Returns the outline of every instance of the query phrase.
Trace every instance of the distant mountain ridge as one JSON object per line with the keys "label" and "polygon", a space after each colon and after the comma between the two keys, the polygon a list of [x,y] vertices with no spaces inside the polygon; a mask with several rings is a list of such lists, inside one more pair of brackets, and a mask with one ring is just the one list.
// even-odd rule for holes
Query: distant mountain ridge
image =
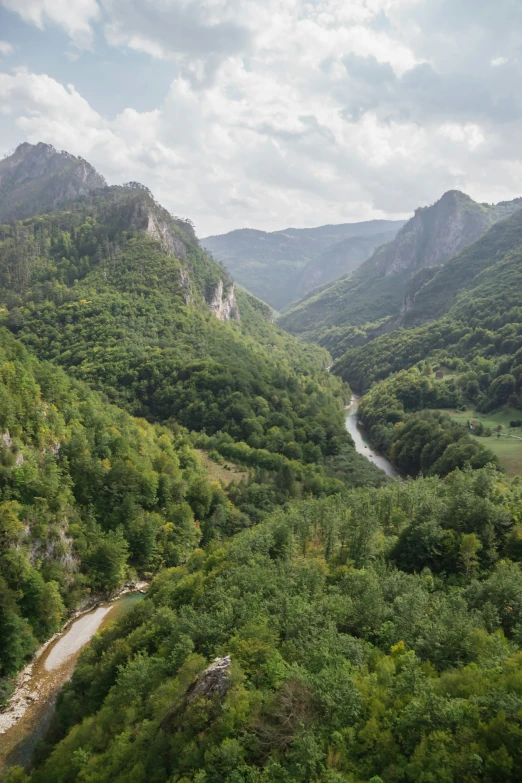
{"label": "distant mountain ridge", "polygon": [[362,326],[372,324],[386,331],[386,323],[379,327],[379,322],[391,317],[396,319],[391,328],[401,324],[401,315],[409,309],[418,293],[440,266],[488,231],[496,223],[522,208],[522,198],[493,205],[479,204],[460,191],[448,191],[433,205],[417,209],[414,215],[401,229],[392,241],[381,247],[353,273],[344,276],[305,297],[280,318],[279,325],[292,333],[325,346],[337,357],[346,350],[345,337]]}
{"label": "distant mountain ridge", "polygon": [[237,229],[226,234],[207,237],[201,240],[201,244],[220,262],[224,264],[237,281],[250,291],[280,311],[316,287],[357,268],[379,245],[394,238],[404,221],[372,220],[363,222],[321,226],[314,228],[290,228],[273,232],[266,232],[254,229]]}
{"label": "distant mountain ridge", "polygon": [[24,142],[18,146],[13,154],[0,161],[0,223],[33,216],[40,213],[49,212],[67,203],[107,185],[105,179],[87,161],[64,151],[59,152],[51,145],[40,142],[35,145]]}

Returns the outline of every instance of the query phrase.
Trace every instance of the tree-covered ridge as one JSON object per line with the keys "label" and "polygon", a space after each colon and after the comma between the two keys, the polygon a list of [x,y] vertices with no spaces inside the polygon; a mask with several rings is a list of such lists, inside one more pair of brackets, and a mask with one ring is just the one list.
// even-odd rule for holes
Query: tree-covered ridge
{"label": "tree-covered ridge", "polygon": [[[365,473],[369,481],[381,482],[381,475],[357,456],[344,429],[342,406],[350,391],[324,370],[329,356],[320,348],[306,346],[271,324],[264,305],[244,292],[237,293],[241,321],[220,322],[207,306],[219,280],[230,286],[226,273],[199,246],[189,225],[169,218],[141,188],[112,188],[80,201],[72,212],[51,214],[1,228],[0,237],[0,297],[5,305],[4,320],[11,330],[40,356],[63,366],[72,375],[104,391],[112,401],[136,414],[158,422],[173,419],[189,429],[213,435],[222,432],[253,449],[285,454],[322,470],[326,459],[337,456],[349,466],[343,477]],[[169,229],[168,246],[145,231],[150,215]]]}
{"label": "tree-covered ridge", "polygon": [[[292,332],[326,347],[337,358],[348,348],[351,341],[361,342],[360,328],[369,338],[399,325],[409,318],[420,322],[437,316],[449,309],[457,292],[477,273],[477,263],[471,263],[470,254],[477,258],[479,251],[462,251],[461,275],[450,281],[443,271],[437,277],[437,269],[446,270],[449,260],[484,234],[491,237],[481,246],[487,253],[492,244],[501,252],[504,245],[511,244],[520,224],[521,199],[494,205],[477,204],[464,194],[452,190],[431,206],[416,210],[414,217],[403,227],[394,240],[381,248],[353,274],[339,279],[303,300],[280,319],[280,325]],[[420,306],[410,315],[402,315],[418,297]],[[505,221],[495,230],[490,227],[499,221]],[[518,213],[513,223],[505,218]]]}
{"label": "tree-covered ridge", "polygon": [[418,293],[411,310],[405,315],[424,313],[427,318],[443,309],[445,315],[421,326],[399,329],[378,337],[365,344],[365,334],[352,334],[353,346],[334,364],[333,371],[363,391],[375,382],[426,359],[432,363],[452,366],[462,374],[466,395],[483,411],[508,403],[521,408],[520,386],[522,335],[522,308],[520,302],[522,287],[522,212],[518,212],[509,219],[496,225],[481,239],[446,264]]}
{"label": "tree-covered ridge", "polygon": [[222,519],[237,513],[219,485],[209,484],[186,436],[129,415],[49,363],[38,362],[3,328],[0,337],[0,689],[6,689],[5,677],[13,676],[37,645],[59,628],[68,610],[74,608],[92,592],[115,590],[130,576],[183,562],[201,538],[201,530],[219,507]]}
{"label": "tree-covered ridge", "polygon": [[[185,566],[164,571],[154,582],[146,599],[114,627],[93,640],[61,696],[53,729],[30,783],[73,781],[96,783],[179,781],[185,783],[329,783],[446,781],[450,783],[515,783],[522,775],[521,735],[522,675],[521,669],[522,581],[520,538],[521,487],[505,485],[494,470],[455,472],[446,479],[422,479],[375,490],[355,490],[343,501],[333,498],[288,508],[228,543],[195,553]],[[213,657],[231,655],[231,664],[214,695],[203,687],[202,673]]]}
{"label": "tree-covered ridge", "polygon": [[498,466],[498,459],[486,446],[471,437],[468,430],[452,420],[438,409],[456,408],[463,405],[470,382],[467,378],[442,382],[436,380],[431,367],[427,364],[402,371],[375,385],[363,398],[359,409],[361,420],[374,444],[387,455],[394,465],[405,474],[416,476],[420,473],[427,475],[445,475],[457,469],[467,466],[477,469],[489,464]]}
{"label": "tree-covered ridge", "polygon": [[512,309],[517,308],[520,316],[520,293],[522,280],[522,210],[518,210],[511,217],[496,224],[483,236],[437,270],[425,284],[421,285],[403,319],[406,327],[438,318],[449,312],[474,326],[492,327],[499,325],[499,319],[506,323],[513,319]]}

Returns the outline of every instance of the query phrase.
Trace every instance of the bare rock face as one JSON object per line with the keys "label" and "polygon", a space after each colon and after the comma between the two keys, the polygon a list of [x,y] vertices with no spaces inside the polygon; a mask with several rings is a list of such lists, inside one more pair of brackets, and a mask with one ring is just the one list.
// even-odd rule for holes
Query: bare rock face
{"label": "bare rock face", "polygon": [[231,657],[227,656],[223,658],[215,658],[212,664],[210,664],[188,691],[186,695],[187,704],[202,694],[205,698],[210,698],[214,696],[223,697],[230,685],[229,674],[229,669],[231,665]]}
{"label": "bare rock face", "polygon": [[166,221],[163,221],[150,210],[148,214],[148,219],[146,233],[152,238],[160,242],[165,251],[173,254],[182,260],[186,255],[186,248],[183,242],[170,228]]}
{"label": "bare rock face", "polygon": [[192,298],[192,287],[190,277],[188,273],[184,269],[180,269],[179,274],[181,287],[185,304],[187,307],[190,305]]}
{"label": "bare rock face", "polygon": [[41,142],[35,145],[27,143],[20,144],[12,155],[0,161],[0,223],[15,219],[22,219],[33,215],[50,211],[66,203],[106,186],[106,181],[87,161],[63,151],[59,152],[52,146]]}
{"label": "bare rock face", "polygon": [[210,309],[217,318],[222,321],[229,321],[232,319],[239,321],[240,317],[239,311],[235,295],[234,285],[232,284],[227,293],[224,295],[224,285],[222,280],[220,279],[211,300],[209,304]]}
{"label": "bare rock face", "polygon": [[398,233],[394,241],[384,246],[374,257],[382,275],[389,276],[403,271],[414,272],[419,269],[442,264],[468,244],[476,240],[498,220],[508,216],[521,207],[520,199],[491,206],[476,203],[467,195],[458,191],[447,191],[440,200],[431,206],[416,210],[415,214]]}
{"label": "bare rock face", "polygon": [[186,247],[183,241],[172,229],[168,222],[155,212],[150,203],[145,200],[136,202],[131,221],[134,226],[139,229],[144,231],[153,239],[160,243],[164,251],[168,254],[173,254],[180,259],[184,259],[187,253]]}

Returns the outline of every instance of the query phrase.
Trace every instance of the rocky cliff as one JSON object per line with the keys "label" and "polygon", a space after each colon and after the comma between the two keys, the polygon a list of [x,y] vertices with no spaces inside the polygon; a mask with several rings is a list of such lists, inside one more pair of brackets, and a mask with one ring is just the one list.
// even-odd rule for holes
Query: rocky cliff
{"label": "rocky cliff", "polygon": [[66,152],[59,152],[51,145],[40,143],[33,145],[22,142],[12,155],[0,161],[0,224],[13,219],[21,219],[40,213],[48,212],[71,201],[106,186],[105,180],[87,161]]}
{"label": "rocky cliff", "polygon": [[239,321],[240,316],[235,294],[234,284],[231,285],[227,292],[224,291],[224,284],[220,278],[209,304],[210,309],[217,318],[222,321],[229,321],[233,319]]}
{"label": "rocky cliff", "polygon": [[380,247],[356,270],[309,294],[284,314],[277,322],[284,328],[327,347],[334,356],[339,355],[348,328],[372,324],[372,334],[376,324],[384,319],[394,319],[382,327],[385,331],[400,324],[403,316],[411,307],[417,294],[435,272],[429,271],[444,264],[484,234],[497,222],[508,217],[522,208],[522,199],[491,205],[477,203],[460,191],[448,191],[435,204],[416,210],[414,215],[400,230],[392,241]]}
{"label": "rocky cliff", "polygon": [[374,257],[378,272],[387,276],[406,271],[416,272],[420,268],[435,266],[443,263],[486,232],[495,222],[510,215],[522,206],[522,199],[496,205],[478,204],[465,194],[456,190],[445,193],[434,205],[417,209],[414,215],[398,233],[394,240],[382,248]]}

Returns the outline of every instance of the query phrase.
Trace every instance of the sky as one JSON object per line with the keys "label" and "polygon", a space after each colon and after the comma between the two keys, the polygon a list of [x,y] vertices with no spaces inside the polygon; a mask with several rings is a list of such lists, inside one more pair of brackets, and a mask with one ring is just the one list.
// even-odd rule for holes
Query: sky
{"label": "sky", "polygon": [[522,0],[196,0],[0,0],[0,157],[11,152],[21,141],[46,142],[89,160],[112,185],[135,179],[145,184],[172,213],[194,220],[199,237],[246,227],[270,230],[381,218],[407,218],[416,207],[435,202],[447,189],[462,189],[478,201],[492,202],[522,196]]}

